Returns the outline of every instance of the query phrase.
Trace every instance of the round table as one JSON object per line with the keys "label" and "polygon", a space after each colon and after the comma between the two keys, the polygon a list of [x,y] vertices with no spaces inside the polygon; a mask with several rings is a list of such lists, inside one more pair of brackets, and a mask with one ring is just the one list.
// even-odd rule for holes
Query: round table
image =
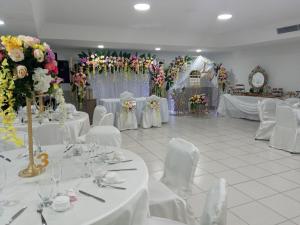
{"label": "round table", "polygon": [[[80,136],[84,135],[89,131],[90,127],[89,115],[87,113],[83,112],[76,112],[76,114],[74,114],[72,119],[66,119],[64,123],[69,129],[71,138],[70,142],[72,143],[76,143],[76,139]],[[27,132],[27,124],[18,122],[13,126],[15,126],[17,130]],[[40,126],[37,119],[33,118],[33,132],[35,132],[35,129]],[[61,125],[59,121],[52,121],[50,122],[42,123],[44,124],[49,123],[56,124],[58,130],[61,126]],[[54,140],[55,139],[51,140],[51,144],[64,144],[60,142],[62,141]],[[38,143],[41,145],[45,145],[42,141]],[[47,135],[47,133],[44,134]]]}
{"label": "round table", "polygon": [[[64,224],[81,225],[142,225],[147,215],[148,209],[148,170],[143,160],[134,153],[114,147],[106,150],[113,150],[122,151],[127,159],[131,159],[134,161],[112,165],[108,165],[106,169],[133,168],[138,170],[117,172],[122,179],[124,179],[124,183],[118,185],[128,188],[125,190],[118,190],[110,188],[100,188],[94,183],[92,178],[78,178],[80,175],[80,167],[77,163],[84,164],[78,159],[81,157],[73,157],[69,159],[64,159],[63,163],[63,177],[60,186],[60,191],[67,189],[73,186],[74,190],[83,190],[106,200],[105,204],[97,200],[77,193],[78,200],[74,202],[69,210],[64,212],[56,212],[50,208],[44,208],[43,214],[48,224],[49,225],[60,225]],[[5,224],[17,211],[26,206],[28,208],[12,223],[15,225],[22,225],[26,224],[35,225],[41,225],[41,220],[40,215],[36,212],[37,206],[40,202],[37,191],[37,186],[36,182],[47,175],[48,171],[38,177],[30,178],[21,178],[17,176],[18,171],[26,166],[28,162],[26,159],[17,159],[17,155],[22,151],[21,149],[5,152],[5,156],[11,158],[12,162],[6,164],[8,181],[3,194],[10,199],[15,199],[20,200],[18,204],[12,207],[5,207],[3,216],[0,219],[0,224]],[[49,153],[50,163],[58,157],[61,157],[64,146],[60,145],[48,146],[43,148]],[[76,177],[72,178],[73,174]]]}

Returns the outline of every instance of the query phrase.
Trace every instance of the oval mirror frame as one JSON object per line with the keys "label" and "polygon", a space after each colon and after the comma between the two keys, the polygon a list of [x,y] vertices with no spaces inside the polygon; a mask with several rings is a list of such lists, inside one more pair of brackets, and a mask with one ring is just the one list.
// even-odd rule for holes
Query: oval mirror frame
{"label": "oval mirror frame", "polygon": [[265,84],[266,86],[268,82],[268,77],[265,71],[262,67],[258,66],[256,68],[252,70],[249,76],[248,81],[250,86],[255,89],[260,89],[264,88]]}

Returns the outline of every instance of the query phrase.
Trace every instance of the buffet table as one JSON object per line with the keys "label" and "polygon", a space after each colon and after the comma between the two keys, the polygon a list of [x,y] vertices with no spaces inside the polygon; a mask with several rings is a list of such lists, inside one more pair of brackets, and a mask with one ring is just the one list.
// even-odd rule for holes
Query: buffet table
{"label": "buffet table", "polygon": [[[70,143],[76,143],[76,139],[80,136],[84,135],[85,134],[89,131],[90,127],[89,115],[87,113],[83,112],[78,112],[74,113],[73,118],[65,120],[64,125],[65,125],[69,128],[71,137]],[[17,130],[27,132],[27,123],[23,123],[17,122],[13,125],[15,126]],[[33,134],[37,128],[38,127],[42,125],[38,123],[38,119],[34,117],[34,114],[33,117]],[[57,129],[61,129],[61,125],[59,121],[53,121],[44,123],[43,124],[49,123],[57,125]],[[51,144],[64,144],[60,142],[62,141],[57,140],[51,140]],[[44,145],[42,141],[38,144],[43,145]],[[47,132],[43,135],[47,136]]]}
{"label": "buffet table", "polygon": [[[116,115],[116,113],[120,111],[120,99],[116,98],[112,99],[100,99],[99,104],[105,106],[107,110],[107,112],[112,113],[115,115]],[[160,98],[160,106],[161,118],[163,123],[167,123],[169,120],[168,103],[166,98]],[[138,97],[140,98],[135,98],[136,100],[137,105],[136,108],[136,114],[139,125],[140,124],[142,117],[142,113],[144,108],[146,104],[146,98],[144,97]]]}
{"label": "buffet table", "polygon": [[219,115],[223,116],[227,116],[235,118],[240,118],[259,121],[259,115],[257,105],[258,105],[258,101],[261,100],[265,99],[265,97],[249,96],[241,96],[235,95],[225,94],[221,96],[220,95],[220,100],[217,112],[218,112]]}
{"label": "buffet table", "polygon": [[[66,159],[63,159],[62,175],[62,179],[60,183],[60,192],[72,189],[76,192],[77,197],[77,201],[73,202],[71,208],[64,212],[56,212],[50,207],[44,208],[43,213],[48,225],[61,225],[65,224],[80,225],[114,225],[118,224],[127,225],[141,225],[146,217],[148,210],[148,173],[147,168],[143,160],[138,156],[131,152],[117,148],[104,149],[107,151],[122,151],[125,157],[134,161],[124,163],[111,165],[107,165],[104,169],[131,168],[137,168],[137,170],[117,172],[124,182],[117,185],[128,188],[125,190],[121,190],[109,188],[100,188],[93,182],[93,178],[80,178],[84,164],[79,156]],[[0,218],[0,224],[6,224],[12,216],[22,208],[28,207],[17,219],[13,221],[14,225],[41,225],[41,218],[37,211],[37,206],[41,201],[38,195],[38,181],[43,179],[51,173],[48,171],[41,175],[33,178],[21,178],[17,176],[19,170],[25,167],[28,163],[28,159],[23,158],[19,159],[16,157],[23,151],[20,149],[15,151],[5,152],[5,157],[12,159],[12,162],[6,164],[7,178],[7,184],[4,189],[3,194],[8,199],[18,200],[18,204],[10,207],[5,207],[3,215]],[[62,158],[62,153],[65,148],[60,144],[55,146],[49,146],[42,148],[49,153],[49,159],[50,163]],[[103,198],[106,202],[104,203],[90,197],[78,193],[78,190],[83,190],[98,197]]]}

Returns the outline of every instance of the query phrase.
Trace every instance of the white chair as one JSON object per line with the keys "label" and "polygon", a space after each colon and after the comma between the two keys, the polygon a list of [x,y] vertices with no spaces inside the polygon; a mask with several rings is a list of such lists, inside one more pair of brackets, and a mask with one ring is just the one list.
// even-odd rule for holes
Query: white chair
{"label": "white chair", "polygon": [[166,218],[181,222],[188,224],[194,224],[195,222],[194,218],[187,205],[185,198],[190,189],[195,170],[199,157],[199,150],[192,144],[182,139],[178,138],[179,139],[173,138],[169,144],[169,150],[166,157],[165,164],[164,173],[161,181],[150,180],[149,185],[149,201],[150,215],[153,216]]}
{"label": "white chair", "polygon": [[120,95],[120,99],[129,98],[133,98],[134,96],[134,94],[130,92],[126,91],[124,93],[123,91]]}
{"label": "white chair", "polygon": [[265,99],[263,100],[258,102],[258,109],[260,121],[260,125],[256,133],[255,139],[258,140],[269,140],[276,123],[276,105],[279,101],[275,99]]}
{"label": "white chair", "polygon": [[160,98],[154,95],[151,96],[146,98],[146,104],[143,111],[142,118],[142,127],[145,128],[157,127],[161,127],[162,122],[161,118],[160,107]]}
{"label": "white chair", "polygon": [[122,139],[120,131],[116,128],[112,126],[93,126],[85,136],[81,136],[79,142],[84,143],[93,143],[105,146],[110,146],[121,147]]}
{"label": "white chair", "polygon": [[[138,127],[137,118],[135,113],[136,107],[136,102],[134,98],[130,97],[127,97],[120,99],[121,108],[119,113],[117,113],[117,126],[120,131],[132,129],[137,129]],[[131,110],[130,110],[125,106],[128,104],[133,106]]]}
{"label": "white chair", "polygon": [[[226,225],[227,213],[227,193],[226,182],[224,179],[220,179],[210,190],[207,196],[204,208],[201,219],[201,225]],[[174,221],[167,219],[155,217],[151,217],[146,219],[145,225],[185,225],[185,224]]]}
{"label": "white chair", "polygon": [[296,112],[289,106],[279,105],[277,106],[276,115],[276,124],[270,139],[270,146],[277,149],[283,150],[294,153],[300,153],[300,130],[298,124],[298,120]]}
{"label": "white chair", "polygon": [[289,105],[292,106],[292,105],[300,103],[300,99],[298,98],[289,98],[284,101],[284,102]]}
{"label": "white chair", "polygon": [[107,113],[107,109],[103,106],[101,105],[99,105],[95,107],[93,115],[93,126],[95,126],[99,125],[101,120],[106,113]]}
{"label": "white chair", "polygon": [[39,145],[52,145],[63,144],[66,142],[71,143],[71,133],[69,127],[65,125],[60,125],[53,123],[44,123],[46,124],[42,124],[33,130],[33,134],[36,141]]}
{"label": "white chair", "polygon": [[[19,147],[15,145],[15,144],[5,140],[3,140],[3,136],[4,135],[0,134],[0,152],[4,151],[8,151],[13,150],[20,148],[23,148],[24,146]],[[23,142],[26,142],[27,140],[27,132],[19,131],[17,131],[17,137],[23,140]],[[24,143],[25,146],[28,143]]]}
{"label": "white chair", "polygon": [[76,112],[76,108],[73,104],[69,103],[66,103],[65,106],[65,108],[68,114],[72,114]]}
{"label": "white chair", "polygon": [[102,117],[102,118],[99,123],[100,126],[113,126],[114,124],[114,117],[113,113],[108,113],[106,114]]}

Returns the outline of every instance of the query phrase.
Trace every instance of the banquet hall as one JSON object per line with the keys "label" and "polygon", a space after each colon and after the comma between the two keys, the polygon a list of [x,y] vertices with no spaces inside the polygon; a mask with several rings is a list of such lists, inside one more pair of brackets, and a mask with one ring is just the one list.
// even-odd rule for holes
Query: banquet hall
{"label": "banquet hall", "polygon": [[162,0],[84,0],[0,0],[0,225],[230,225],[300,225],[300,0],[275,1],[271,0]]}

